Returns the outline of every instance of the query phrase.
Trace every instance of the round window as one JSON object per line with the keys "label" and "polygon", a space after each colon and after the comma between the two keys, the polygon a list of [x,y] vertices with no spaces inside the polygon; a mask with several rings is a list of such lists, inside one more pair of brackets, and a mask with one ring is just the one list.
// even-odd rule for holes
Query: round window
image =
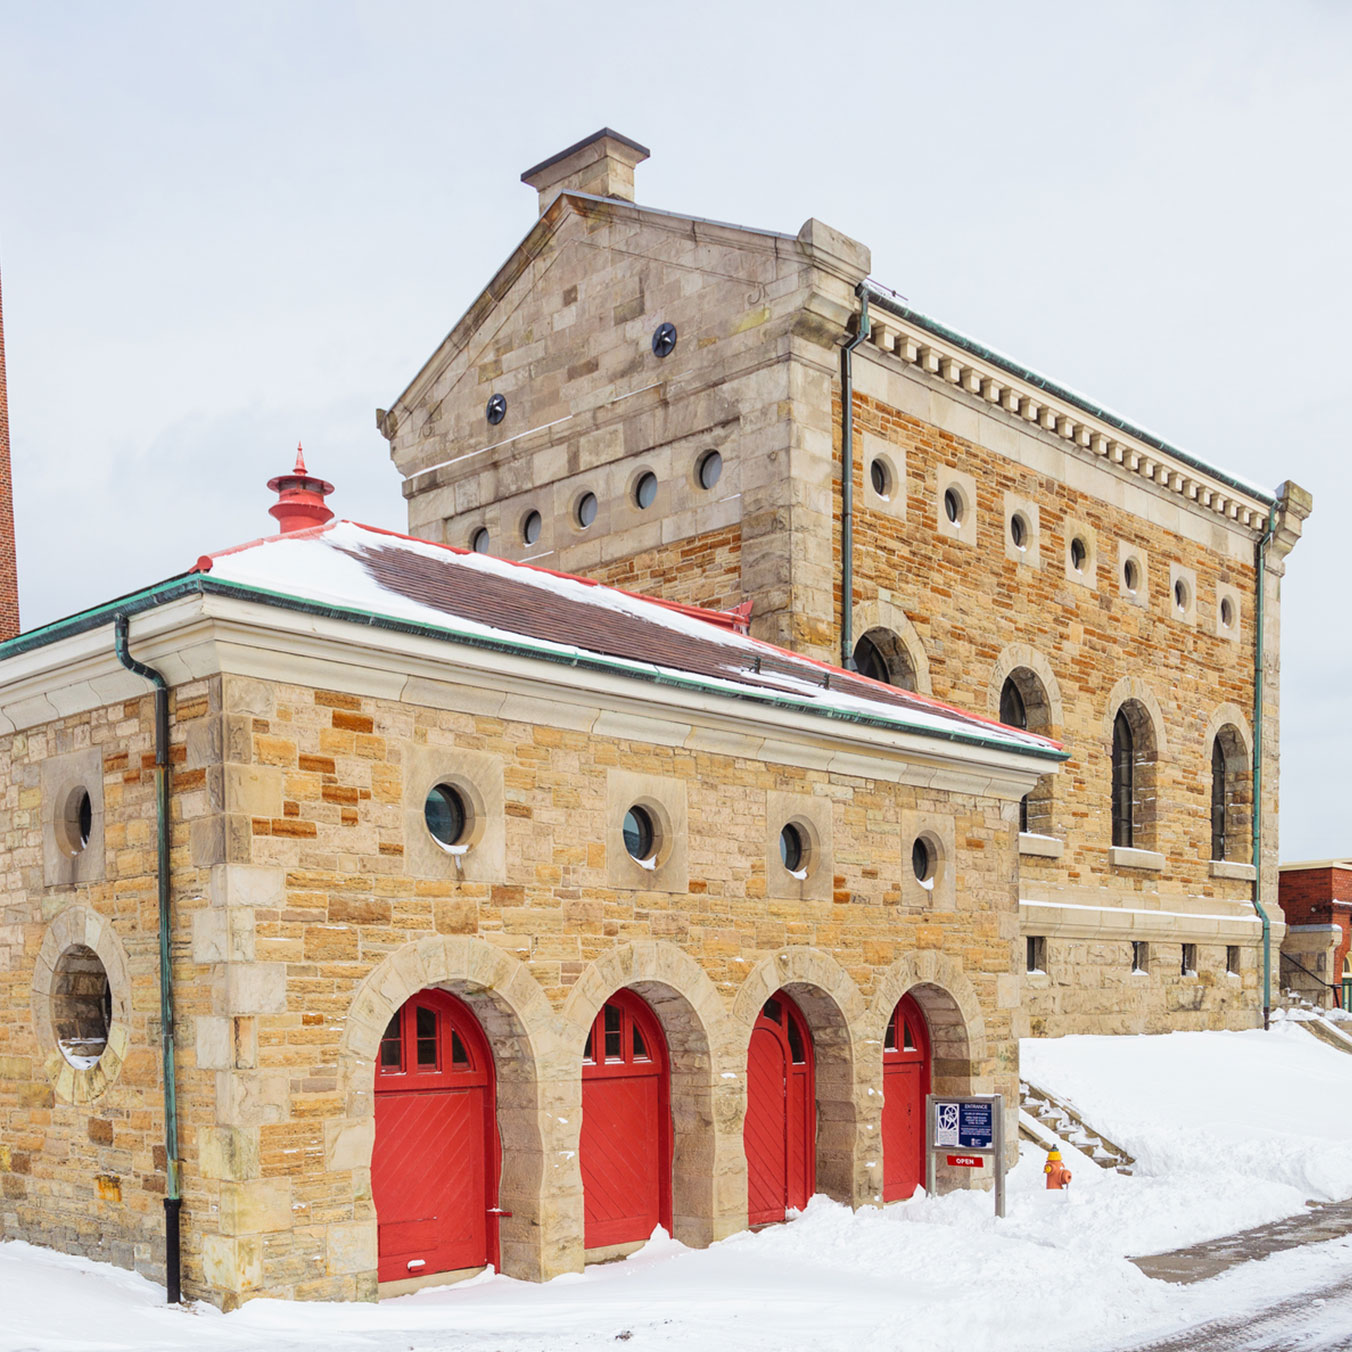
{"label": "round window", "polygon": [[629,855],[637,862],[647,864],[653,861],[656,851],[656,834],[652,816],[645,808],[635,805],[626,812],[622,828],[625,847]]}
{"label": "round window", "polygon": [[697,477],[700,487],[706,490],[712,489],[720,479],[722,470],[722,455],[716,450],[710,450],[701,457],[698,463]]}
{"label": "round window", "polygon": [[69,947],[60,955],[53,974],[52,1001],[52,1022],[60,1050],[68,1062],[78,1069],[88,1069],[98,1062],[107,1045],[112,1018],[111,990],[106,969],[95,951],[81,943]]}
{"label": "round window", "polygon": [[1136,560],[1129,558],[1123,564],[1123,579],[1126,589],[1133,594],[1137,594],[1140,583],[1140,569]]}
{"label": "round window", "polygon": [[480,527],[473,532],[470,539],[470,548],[472,552],[483,554],[488,552],[490,543],[489,533],[487,527]]}
{"label": "round window", "polygon": [[1072,539],[1070,547],[1070,557],[1072,568],[1077,572],[1083,572],[1088,556],[1088,547],[1081,537],[1077,536]]}
{"label": "round window", "polygon": [[891,475],[885,462],[880,458],[874,458],[870,464],[870,479],[873,490],[878,497],[888,499],[891,493]]}
{"label": "round window", "polygon": [[928,841],[922,837],[917,837],[913,844],[912,851],[912,865],[915,877],[923,885],[932,885],[934,878],[935,856],[934,851]]}
{"label": "round window", "polygon": [[944,494],[944,505],[945,513],[949,522],[956,525],[961,524],[963,517],[963,501],[960,492],[955,488],[949,487]]}
{"label": "round window", "polygon": [[523,524],[522,532],[524,543],[529,546],[535,544],[539,539],[542,529],[542,518],[540,512],[532,510],[527,516]]}
{"label": "round window", "polygon": [[464,799],[458,790],[442,782],[434,786],[428,793],[424,806],[424,816],[427,827],[434,839],[446,849],[462,844],[469,821],[469,815]]}
{"label": "round window", "polygon": [[1175,604],[1179,612],[1186,612],[1189,601],[1189,594],[1186,582],[1182,579],[1177,579],[1174,585],[1173,592]]}
{"label": "round window", "polygon": [[578,501],[576,509],[576,521],[581,528],[585,529],[591,526],[596,520],[598,509],[598,502],[595,494],[591,492],[585,492]]}
{"label": "round window", "polygon": [[658,484],[656,475],[650,471],[645,471],[640,476],[635,484],[634,495],[634,501],[641,510],[645,510],[652,506],[656,497]]}
{"label": "round window", "polygon": [[74,857],[88,848],[93,826],[93,804],[88,790],[82,786],[76,786],[68,795],[64,806],[55,824],[58,845],[67,856]]}
{"label": "round window", "polygon": [[1015,513],[1010,520],[1010,537],[1014,547],[1020,550],[1025,550],[1028,536],[1028,527],[1026,519],[1021,513]]}
{"label": "round window", "polygon": [[1228,597],[1221,599],[1220,608],[1220,617],[1223,628],[1229,629],[1233,627],[1234,623],[1234,606],[1233,601]]}
{"label": "round window", "polygon": [[788,823],[782,829],[780,835],[780,850],[781,860],[785,869],[794,874],[804,874],[807,850],[803,832],[796,824]]}

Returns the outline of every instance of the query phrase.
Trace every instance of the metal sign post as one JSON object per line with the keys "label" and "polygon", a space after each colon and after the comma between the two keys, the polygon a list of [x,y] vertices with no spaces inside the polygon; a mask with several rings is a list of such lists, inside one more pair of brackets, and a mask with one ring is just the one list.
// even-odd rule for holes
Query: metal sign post
{"label": "metal sign post", "polygon": [[998,1217],[1005,1217],[1005,1171],[1003,1095],[957,1097],[931,1094],[926,1097],[926,1192],[932,1196],[935,1190],[936,1155],[943,1154],[948,1165],[955,1167],[978,1168],[991,1157],[995,1173],[995,1210]]}

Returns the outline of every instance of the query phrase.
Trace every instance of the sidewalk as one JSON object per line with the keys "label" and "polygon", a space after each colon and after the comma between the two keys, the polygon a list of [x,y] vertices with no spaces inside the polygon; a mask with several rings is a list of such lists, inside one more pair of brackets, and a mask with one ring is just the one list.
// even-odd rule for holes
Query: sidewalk
{"label": "sidewalk", "polygon": [[1239,1264],[1268,1257],[1275,1253],[1352,1234],[1352,1199],[1312,1207],[1308,1212],[1185,1248],[1131,1259],[1134,1264],[1149,1277],[1168,1282],[1186,1284],[1211,1278]]}

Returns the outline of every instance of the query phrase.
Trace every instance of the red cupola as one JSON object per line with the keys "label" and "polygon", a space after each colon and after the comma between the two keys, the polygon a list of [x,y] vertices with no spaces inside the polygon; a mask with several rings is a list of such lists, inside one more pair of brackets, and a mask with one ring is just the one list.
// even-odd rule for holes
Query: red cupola
{"label": "red cupola", "polygon": [[322,479],[309,475],[304,462],[302,448],[299,443],[294,471],[269,479],[267,487],[278,494],[278,501],[267,510],[279,523],[281,533],[289,533],[308,529],[322,525],[333,519],[334,514],[325,504],[324,499],[334,491],[334,485]]}

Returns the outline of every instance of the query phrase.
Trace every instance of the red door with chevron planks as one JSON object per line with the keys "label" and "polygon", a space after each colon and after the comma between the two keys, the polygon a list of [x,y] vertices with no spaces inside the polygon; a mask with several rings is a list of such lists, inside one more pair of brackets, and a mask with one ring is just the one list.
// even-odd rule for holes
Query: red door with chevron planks
{"label": "red door with chevron planks", "polygon": [[494,1079],[491,1052],[476,1018],[465,1004],[444,991],[427,990],[410,999],[391,1021],[382,1039],[375,1080],[375,1144],[372,1161],[372,1189],[378,1220],[378,1280],[387,1282],[497,1263],[497,1228],[494,1210],[498,1178],[498,1151],[494,1104]]}
{"label": "red door with chevron planks", "polygon": [[794,1001],[781,991],[766,1002],[753,1028],[748,1051],[747,1109],[744,1121],[744,1147],[747,1161],[749,1224],[754,1225],[783,1221],[789,1208],[802,1209],[815,1189],[815,1100],[813,1046],[807,1025]]}
{"label": "red door with chevron planks", "polygon": [[883,1201],[909,1199],[924,1179],[924,1104],[931,1085],[931,1056],[928,1026],[922,1010],[912,997],[904,995],[893,1011],[884,1039],[882,1131],[884,1176]]}
{"label": "red door with chevron planks", "polygon": [[589,1249],[647,1239],[658,1224],[671,1229],[671,1179],[672,1147],[667,1046],[659,1023],[647,1004],[631,990],[617,991],[596,1015],[583,1052],[580,1158],[585,1208],[584,1245]]}

